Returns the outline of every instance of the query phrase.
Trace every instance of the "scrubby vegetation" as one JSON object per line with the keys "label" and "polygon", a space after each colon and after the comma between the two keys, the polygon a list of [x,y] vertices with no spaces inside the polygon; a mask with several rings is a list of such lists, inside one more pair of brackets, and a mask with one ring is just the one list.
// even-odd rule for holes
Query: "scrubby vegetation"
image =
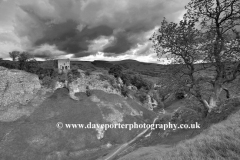
{"label": "scrubby vegetation", "polygon": [[55,80],[54,80],[50,77],[49,76],[45,76],[42,80],[42,85],[49,88],[52,88],[54,85]]}
{"label": "scrubby vegetation", "polygon": [[90,76],[91,74],[91,73],[88,69],[85,73],[86,76]]}
{"label": "scrubby vegetation", "polygon": [[129,91],[129,90],[125,84],[122,88],[121,86],[121,93],[124,97],[128,97]]}
{"label": "scrubby vegetation", "polygon": [[147,99],[147,92],[149,91],[142,89],[141,89],[137,91],[134,96],[142,103],[144,103]]}
{"label": "scrubby vegetation", "polygon": [[67,73],[68,81],[69,83],[73,82],[75,79],[76,81],[76,79],[81,77],[81,74],[79,73],[77,69],[72,69]]}
{"label": "scrubby vegetation", "polygon": [[137,87],[137,89],[141,89],[142,88],[148,90],[150,90],[153,86],[153,84],[148,80],[143,78],[140,74],[130,71],[124,71],[123,67],[119,65],[114,65],[114,66],[110,68],[109,73],[110,74],[114,75],[117,79],[119,76],[123,82],[126,86],[132,85]]}
{"label": "scrubby vegetation", "polygon": [[5,61],[0,61],[0,66],[7,67],[5,68],[12,69],[18,69],[19,68],[19,64],[17,62]]}
{"label": "scrubby vegetation", "polygon": [[86,94],[89,98],[92,94],[90,90],[88,85],[86,88]]}
{"label": "scrubby vegetation", "polygon": [[109,74],[115,75],[114,76],[114,77],[118,78],[116,77],[121,77],[123,72],[123,67],[120,65],[116,65],[112,66],[109,70]]}

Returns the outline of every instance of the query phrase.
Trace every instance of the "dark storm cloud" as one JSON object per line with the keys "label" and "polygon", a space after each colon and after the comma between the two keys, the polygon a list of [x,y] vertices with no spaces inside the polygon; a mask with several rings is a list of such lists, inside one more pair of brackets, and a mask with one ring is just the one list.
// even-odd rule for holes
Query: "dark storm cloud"
{"label": "dark storm cloud", "polygon": [[115,37],[115,39],[113,43],[109,46],[104,49],[103,52],[110,53],[116,53],[114,54],[124,53],[130,49],[131,49],[132,45],[133,45],[132,42],[129,41],[128,38],[127,34],[124,32],[120,32],[122,33],[118,33]]}
{"label": "dark storm cloud", "polygon": [[[0,24],[6,24],[5,28],[8,27],[12,34],[16,35],[14,40],[10,41],[13,43],[18,43],[18,46],[24,50],[30,50],[39,56],[41,56],[41,51],[44,56],[48,56],[48,50],[45,51],[39,47],[46,45],[50,45],[51,49],[55,49],[54,53],[74,54],[76,58],[92,54],[93,47],[92,42],[102,36],[104,36],[115,39],[107,44],[98,49],[101,51],[118,55],[133,50],[138,46],[147,42],[148,38],[145,33],[151,31],[157,26],[159,26],[162,19],[165,15],[170,21],[178,20],[178,18],[182,13],[183,8],[189,0],[105,0],[3,0],[5,1],[0,0],[2,6],[0,12]],[[142,49],[140,54],[144,54],[147,50]],[[116,33],[118,30],[122,31]],[[95,48],[94,52],[97,52]]]}
{"label": "dark storm cloud", "polygon": [[106,26],[99,26],[92,28],[85,28],[80,32],[77,28],[78,24],[76,22],[72,21],[68,21],[60,24],[52,25],[49,30],[46,31],[42,39],[40,39],[34,44],[37,46],[44,44],[56,45],[58,49],[69,53],[74,53],[76,57],[80,57],[85,56],[90,54],[89,52],[87,55],[88,45],[90,44],[90,40],[92,40],[99,37],[100,36],[107,36],[112,35],[113,30],[110,28]]}

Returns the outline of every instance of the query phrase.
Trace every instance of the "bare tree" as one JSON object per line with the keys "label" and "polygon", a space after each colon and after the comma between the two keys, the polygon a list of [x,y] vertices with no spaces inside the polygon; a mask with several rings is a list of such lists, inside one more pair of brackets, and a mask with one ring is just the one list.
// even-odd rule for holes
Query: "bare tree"
{"label": "bare tree", "polygon": [[[240,25],[240,0],[192,0],[186,7],[187,12],[179,23],[179,24],[171,22],[169,23],[164,19],[160,28],[151,38],[154,44],[154,47],[158,55],[169,54],[173,58],[175,62],[185,64],[185,68],[182,76],[187,76],[189,80],[189,84],[187,85],[189,92],[193,95],[202,103],[205,108],[204,112],[206,114],[212,110],[212,108],[216,107],[220,94],[225,89],[229,98],[229,92],[225,85],[236,79],[239,74],[240,68],[240,44],[240,37],[236,27]],[[212,84],[211,93],[209,100],[206,99],[201,91],[203,82],[204,83]],[[205,70],[210,67],[214,68],[215,72],[212,76],[206,77],[197,76],[197,74],[201,69]],[[200,67],[196,67],[196,62],[207,62],[210,64]]]}
{"label": "bare tree", "polygon": [[11,51],[13,52],[9,52],[9,56],[11,57],[13,61],[16,61],[16,58],[19,57],[20,53],[19,51]]}

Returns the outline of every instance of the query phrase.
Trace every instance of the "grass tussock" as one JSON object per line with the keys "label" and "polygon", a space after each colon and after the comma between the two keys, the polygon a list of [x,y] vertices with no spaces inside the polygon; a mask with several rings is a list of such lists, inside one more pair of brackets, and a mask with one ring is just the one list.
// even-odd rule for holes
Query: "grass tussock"
{"label": "grass tussock", "polygon": [[237,112],[228,117],[227,119],[217,124],[212,125],[210,128],[204,131],[199,135],[192,139],[180,142],[176,146],[167,148],[163,147],[159,148],[153,152],[153,150],[145,151],[145,153],[142,152],[141,156],[137,157],[132,155],[134,157],[128,156],[124,157],[120,160],[136,159],[141,160],[239,160],[240,158],[240,111]]}
{"label": "grass tussock", "polygon": [[210,129],[204,132],[195,138],[181,143],[176,146],[171,150],[166,152],[159,155],[159,160],[195,160],[193,159],[200,160],[210,160],[214,159],[219,160],[225,160],[227,159],[232,160],[236,159],[236,160],[240,158],[240,111],[239,111],[231,116],[225,121],[221,123],[213,125]]}

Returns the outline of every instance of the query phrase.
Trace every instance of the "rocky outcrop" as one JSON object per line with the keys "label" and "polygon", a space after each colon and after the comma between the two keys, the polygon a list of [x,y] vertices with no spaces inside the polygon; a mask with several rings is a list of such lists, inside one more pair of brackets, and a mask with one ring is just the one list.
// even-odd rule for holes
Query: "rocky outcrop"
{"label": "rocky outcrop", "polygon": [[31,100],[32,100],[41,87],[41,85],[38,76],[33,74],[18,70],[10,70],[3,67],[0,67],[0,75],[1,79],[0,84],[0,100],[1,108],[2,108],[9,105],[17,103],[24,105],[25,105]]}
{"label": "rocky outcrop", "polygon": [[91,90],[99,90],[103,91],[107,93],[121,95],[120,91],[112,86],[109,82],[110,81],[104,80],[100,80],[100,78],[99,74],[94,74],[88,75],[88,76],[83,73],[81,73],[81,78],[79,78],[72,82],[68,84],[69,92],[70,97],[76,100],[77,100],[77,97],[74,96],[75,93],[82,92],[86,92],[87,88]]}
{"label": "rocky outcrop", "polygon": [[37,93],[38,93],[41,88],[41,85],[37,75],[31,74],[23,71],[17,70],[10,70],[3,67],[0,67],[0,75],[1,79],[0,84],[0,121],[11,122],[9,121],[14,121],[23,116],[24,115],[29,116],[33,111],[33,107],[21,107],[26,105],[30,102],[33,101],[33,106],[36,104],[41,103],[41,98],[36,98]]}
{"label": "rocky outcrop", "polygon": [[147,95],[147,97],[146,104],[145,104],[148,109],[151,110],[152,110],[158,106],[158,102],[153,98],[149,95]]}

